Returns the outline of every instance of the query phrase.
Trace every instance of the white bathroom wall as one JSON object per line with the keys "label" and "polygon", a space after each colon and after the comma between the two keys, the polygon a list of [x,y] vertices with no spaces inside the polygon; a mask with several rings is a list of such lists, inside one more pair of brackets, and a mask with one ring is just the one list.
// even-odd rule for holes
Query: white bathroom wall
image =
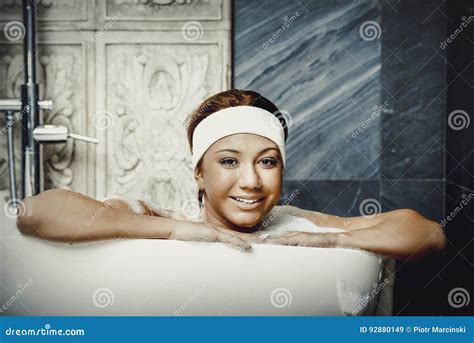
{"label": "white bathroom wall", "polygon": [[[44,164],[44,187],[70,189],[98,198],[125,194],[150,201],[160,206],[175,207],[197,197],[191,170],[191,161],[183,122],[192,109],[206,97],[230,87],[230,27],[230,1],[222,0],[159,0],[140,1],[126,0],[72,0],[66,1],[42,0],[38,8],[38,77],[41,84],[41,98],[54,100],[54,110],[43,114],[44,122],[67,125],[74,132],[98,137],[101,141],[98,146],[71,141],[66,144],[45,146],[43,150]],[[20,98],[19,86],[23,82],[21,37],[13,37],[2,34],[0,40],[0,98]],[[21,0],[0,0],[0,19],[1,33],[10,22],[21,21]],[[0,141],[0,189],[8,189],[6,136],[3,132]],[[20,166],[20,128],[16,126],[17,171]]]}

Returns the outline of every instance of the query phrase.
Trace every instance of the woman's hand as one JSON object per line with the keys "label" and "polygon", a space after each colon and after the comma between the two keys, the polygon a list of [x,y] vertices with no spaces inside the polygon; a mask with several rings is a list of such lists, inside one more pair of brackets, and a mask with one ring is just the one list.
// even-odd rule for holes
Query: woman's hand
{"label": "woman's hand", "polygon": [[294,246],[313,247],[320,247],[331,248],[338,247],[339,238],[343,233],[334,233],[330,232],[324,233],[298,232],[300,231],[291,231],[287,232],[271,235],[263,240],[263,243],[269,244],[284,245]]}
{"label": "woman's hand", "polygon": [[244,251],[252,249],[250,243],[260,243],[264,240],[252,234],[245,234],[233,231],[226,228],[220,227],[210,224],[201,222],[177,221],[178,222],[173,229],[168,239],[186,241],[215,242],[220,242],[228,244],[233,247]]}

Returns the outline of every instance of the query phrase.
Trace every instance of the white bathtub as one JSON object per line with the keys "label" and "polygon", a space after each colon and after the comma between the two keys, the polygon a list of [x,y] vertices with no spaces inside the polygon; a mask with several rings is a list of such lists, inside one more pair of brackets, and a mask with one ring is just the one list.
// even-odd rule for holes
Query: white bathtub
{"label": "white bathtub", "polygon": [[368,252],[344,249],[309,248],[266,245],[254,245],[252,252],[241,252],[219,243],[206,243],[136,239],[67,244],[46,241],[21,235],[16,228],[14,219],[6,218],[2,212],[0,251],[0,315],[213,315],[375,315],[382,274],[382,258]]}

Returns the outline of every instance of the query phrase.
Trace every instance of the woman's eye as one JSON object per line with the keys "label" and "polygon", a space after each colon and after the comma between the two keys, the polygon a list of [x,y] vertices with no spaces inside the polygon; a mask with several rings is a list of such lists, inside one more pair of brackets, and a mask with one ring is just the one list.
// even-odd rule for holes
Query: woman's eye
{"label": "woman's eye", "polygon": [[266,158],[261,160],[262,164],[266,166],[274,166],[278,164],[277,160],[276,160],[272,158]]}
{"label": "woman's eye", "polygon": [[226,166],[235,166],[237,164],[237,160],[233,159],[224,159],[220,161],[220,164]]}

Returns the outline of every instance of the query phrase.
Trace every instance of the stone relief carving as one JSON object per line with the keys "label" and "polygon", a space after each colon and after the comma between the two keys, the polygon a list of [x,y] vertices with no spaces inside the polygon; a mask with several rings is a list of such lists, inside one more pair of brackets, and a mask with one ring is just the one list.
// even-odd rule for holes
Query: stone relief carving
{"label": "stone relief carving", "polygon": [[[50,124],[58,124],[67,126],[72,132],[76,131],[74,121],[81,92],[79,84],[80,72],[82,63],[77,52],[69,47],[64,48],[48,47],[43,47],[40,51],[38,72],[37,76],[40,89],[40,94],[43,99],[52,99],[54,104],[52,111],[42,111],[43,123]],[[72,165],[76,148],[74,140],[65,144],[43,145],[43,177],[45,189],[54,188],[71,189],[74,176]],[[24,82],[23,69],[23,57],[20,52],[13,56],[5,55],[2,59],[3,65],[6,69],[5,90],[0,93],[3,97],[21,99],[20,85]],[[21,138],[20,121],[18,121],[15,130],[16,165],[17,175],[19,175],[21,159]],[[82,121],[80,117],[76,117],[76,122]],[[2,154],[2,160],[7,158]]]}
{"label": "stone relief carving", "polygon": [[[8,46],[4,45],[0,45],[0,98],[12,98],[19,94],[19,87],[17,87],[23,80],[20,73],[14,71],[19,69],[19,63],[22,63],[21,47],[17,45],[12,45]],[[0,189],[8,189],[8,172],[7,149],[7,135],[5,119],[3,112],[0,115],[0,125],[1,129],[0,134]],[[21,155],[20,143],[21,145],[21,131],[19,125],[15,125],[14,129],[15,164],[17,175],[20,171]],[[17,177],[17,187],[21,186],[20,185],[19,179]],[[17,115],[15,118],[19,118]]]}
{"label": "stone relief carving", "polygon": [[[86,114],[78,110],[77,106],[81,92],[80,87],[81,68],[82,62],[77,51],[73,51],[48,53],[48,51],[40,57],[39,61],[46,78],[43,87],[44,98],[53,100],[53,111],[45,111],[44,123],[64,125],[72,132],[83,131],[77,129],[74,124],[73,119],[80,120],[80,115],[84,116]],[[74,157],[74,151],[80,148],[74,140],[68,140],[67,144],[60,144],[44,145],[43,151],[45,183],[45,188],[57,188],[70,189],[74,178],[74,170],[72,165]]]}
{"label": "stone relief carving", "polygon": [[108,0],[106,10],[107,16],[113,16],[119,13],[123,13],[129,19],[141,19],[157,21],[180,20],[193,20],[197,19],[208,20],[220,20],[222,17],[223,5],[222,0],[132,0]]}
{"label": "stone relief carving", "polygon": [[[16,45],[0,45],[0,68],[2,76],[0,90],[0,98],[20,98],[21,95],[20,86],[23,82],[23,57],[21,51],[21,46]],[[1,181],[0,185],[1,189],[8,189],[8,179],[9,181],[7,154],[7,139],[5,119],[2,111],[0,121],[1,125],[0,146],[0,171]],[[17,178],[17,189],[21,186],[20,178],[21,164],[21,136],[22,132],[20,127],[21,117],[19,113],[15,113],[14,140],[15,167]],[[39,72],[38,79],[42,79],[42,73]]]}
{"label": "stone relief carving", "polygon": [[[81,20],[85,20],[87,17],[88,0],[36,0],[37,8],[36,15],[38,21],[50,21]],[[14,19],[17,20],[21,20],[22,16],[22,0],[0,0],[0,20],[5,21]]]}
{"label": "stone relief carving", "polygon": [[135,0],[114,0],[115,3],[120,5],[121,4],[130,4],[135,5],[139,3],[147,5],[160,5],[160,6],[177,4],[182,5],[184,4],[199,3],[209,4],[210,0],[139,0],[141,1]]}
{"label": "stone relief carving", "polygon": [[172,207],[180,206],[186,199],[195,198],[195,187],[192,175],[190,154],[184,124],[185,119],[196,105],[209,93],[209,87],[206,79],[210,57],[204,52],[200,54],[180,54],[177,48],[174,55],[164,53],[157,49],[143,49],[136,46],[133,54],[114,46],[110,51],[108,79],[108,103],[114,114],[111,130],[113,138],[108,140],[109,159],[113,155],[113,163],[108,163],[109,169],[106,174],[115,176],[108,180],[108,194],[141,195],[143,199],[153,202],[161,206]]}
{"label": "stone relief carving", "polygon": [[[96,197],[118,194],[144,199],[165,207],[176,207],[188,199],[197,199],[197,192],[191,169],[191,160],[184,124],[185,119],[203,98],[229,87],[229,44],[229,3],[221,0],[164,0],[130,1],[100,0],[42,0],[37,13],[39,41],[47,42],[39,47],[38,74],[41,98],[54,100],[53,112],[44,112],[43,122],[66,125],[72,132],[100,136],[94,121],[98,104],[104,103],[114,123],[98,147],[70,140],[67,144],[48,145],[43,147],[44,188],[66,188]],[[20,86],[23,82],[22,48],[20,43],[0,42],[0,98],[20,98]],[[0,0],[0,23],[21,19],[21,0]],[[200,20],[206,32],[205,41],[183,39],[181,21]],[[6,155],[6,135],[0,135],[0,189],[8,189],[8,175]],[[21,165],[21,128],[18,124],[15,128],[16,167],[18,176]],[[115,13],[121,13],[120,22],[104,31],[104,21]],[[104,33],[84,52],[84,45],[99,32]],[[135,30],[140,31],[140,35],[126,35]]]}

